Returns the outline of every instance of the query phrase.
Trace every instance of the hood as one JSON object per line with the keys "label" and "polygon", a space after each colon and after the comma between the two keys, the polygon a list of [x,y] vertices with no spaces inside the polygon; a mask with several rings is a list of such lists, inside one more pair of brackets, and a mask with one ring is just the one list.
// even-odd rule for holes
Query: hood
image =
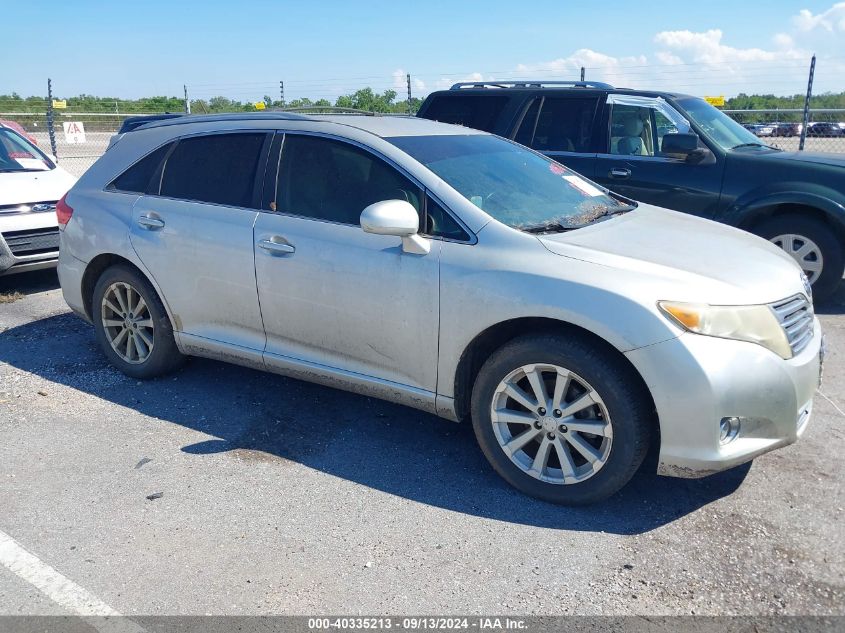
{"label": "hood", "polygon": [[619,269],[621,274],[635,275],[638,285],[650,277],[656,285],[654,300],[667,300],[702,302],[718,305],[735,305],[769,303],[804,291],[800,268],[791,257],[764,239],[725,225],[681,213],[641,204],[638,209],[622,216],[573,231],[540,237],[545,247],[555,254]]}
{"label": "hood", "polygon": [[781,151],[779,152],[768,152],[756,156],[756,158],[764,158],[768,160],[781,161],[790,161],[819,164],[845,168],[845,154],[827,153],[800,151]]}
{"label": "hood", "polygon": [[51,170],[23,172],[0,172],[0,207],[4,206],[46,201],[58,201],[77,180],[59,166]]}

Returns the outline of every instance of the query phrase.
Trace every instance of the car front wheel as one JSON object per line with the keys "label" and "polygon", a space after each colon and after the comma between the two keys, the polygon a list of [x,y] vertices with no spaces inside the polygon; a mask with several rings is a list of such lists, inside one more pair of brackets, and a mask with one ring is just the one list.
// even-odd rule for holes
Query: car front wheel
{"label": "car front wheel", "polygon": [[645,457],[654,420],[653,408],[643,386],[629,366],[610,352],[581,337],[547,336],[524,336],[509,342],[492,355],[481,369],[473,389],[472,416],[475,433],[483,452],[496,471],[513,486],[531,496],[555,503],[578,505],[597,502],[613,494],[628,482]]}
{"label": "car front wheel", "polygon": [[177,349],[170,320],[162,303],[151,284],[133,268],[123,265],[116,265],[103,272],[94,289],[92,311],[96,337],[102,349],[112,364],[125,374],[135,378],[152,378],[166,373],[178,367],[184,359]]}
{"label": "car front wheel", "polygon": [[843,258],[843,247],[829,226],[815,218],[789,214],[768,219],[759,225],[754,232],[770,241],[788,253],[803,270],[811,284],[815,301],[821,302],[829,298],[836,289],[845,271],[845,258]]}

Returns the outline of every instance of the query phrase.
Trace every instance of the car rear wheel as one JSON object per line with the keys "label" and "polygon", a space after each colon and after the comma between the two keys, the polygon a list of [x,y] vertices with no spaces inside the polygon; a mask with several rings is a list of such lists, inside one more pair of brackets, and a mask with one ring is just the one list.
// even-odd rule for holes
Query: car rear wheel
{"label": "car rear wheel", "polygon": [[814,298],[818,303],[830,297],[836,289],[845,271],[845,262],[842,245],[829,226],[815,218],[789,214],[767,219],[756,228],[755,233],[769,240],[793,257],[805,273],[812,286]]}
{"label": "car rear wheel", "polygon": [[645,457],[654,420],[650,399],[631,368],[608,351],[598,348],[585,338],[550,336],[522,336],[506,344],[490,357],[480,371],[473,390],[472,407],[473,426],[481,449],[496,471],[513,486],[531,496],[555,503],[577,505],[597,502],[615,493],[628,482]]}
{"label": "car rear wheel", "polygon": [[177,348],[169,318],[157,294],[149,282],[135,270],[126,265],[116,265],[103,272],[94,289],[92,312],[96,337],[102,349],[112,364],[124,373],[135,378],[150,378],[167,373],[178,367],[185,360]]}

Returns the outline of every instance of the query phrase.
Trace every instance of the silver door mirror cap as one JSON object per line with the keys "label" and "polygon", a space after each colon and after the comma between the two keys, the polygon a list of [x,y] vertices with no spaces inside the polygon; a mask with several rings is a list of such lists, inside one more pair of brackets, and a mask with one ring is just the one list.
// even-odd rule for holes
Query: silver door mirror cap
{"label": "silver door mirror cap", "polygon": [[419,227],[419,217],[415,208],[408,201],[398,200],[385,200],[367,206],[360,215],[360,223],[363,230],[368,233],[383,235],[391,235],[399,237],[409,237],[418,233]]}
{"label": "silver door mirror cap", "polygon": [[415,208],[408,201],[398,200],[385,200],[370,205],[364,209],[360,217],[360,225],[365,232],[382,235],[390,235],[402,238],[402,247],[404,252],[419,255],[424,255],[431,251],[431,241],[419,235],[419,216]]}

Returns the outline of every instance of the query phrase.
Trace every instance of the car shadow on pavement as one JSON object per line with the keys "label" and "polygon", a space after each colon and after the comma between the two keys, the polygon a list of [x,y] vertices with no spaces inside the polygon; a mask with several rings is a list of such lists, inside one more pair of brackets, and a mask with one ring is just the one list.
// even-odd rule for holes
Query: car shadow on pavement
{"label": "car shadow on pavement", "polygon": [[823,303],[814,306],[815,312],[819,315],[840,315],[845,314],[845,279],[840,284],[836,292],[827,300]]}
{"label": "car shadow on pavement", "polygon": [[4,276],[0,277],[0,295],[19,293],[25,296],[51,290],[58,289],[60,286],[55,268]]}
{"label": "car shadow on pavement", "polygon": [[749,471],[747,466],[697,480],[672,479],[641,472],[619,493],[604,503],[584,508],[565,508],[534,500],[512,489],[494,473],[477,447],[470,424],[457,424],[405,407],[280,376],[208,360],[192,359],[180,373],[144,383],[128,378],[111,367],[95,344],[92,327],[69,313],[64,313],[0,332],[0,360],[12,366],[150,416],[212,435],[213,439],[182,447],[183,452],[199,456],[212,453],[231,453],[249,469],[251,460],[288,460],[406,499],[466,514],[546,528],[631,534],[643,533],[665,525],[737,490]]}

